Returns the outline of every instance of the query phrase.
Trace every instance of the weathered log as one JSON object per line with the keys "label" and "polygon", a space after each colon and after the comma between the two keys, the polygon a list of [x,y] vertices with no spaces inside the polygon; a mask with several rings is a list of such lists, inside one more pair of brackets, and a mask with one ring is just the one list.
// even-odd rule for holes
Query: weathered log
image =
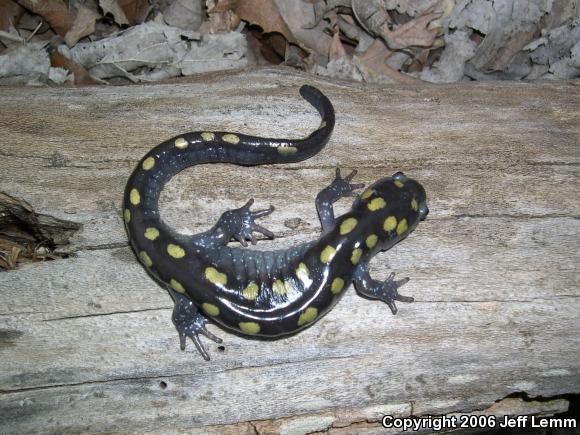
{"label": "weathered log", "polygon": [[[268,69],[208,76],[190,84],[70,89],[0,89],[0,190],[27,201],[37,212],[83,225],[60,250],[73,255],[66,259],[28,264],[0,275],[0,432],[93,432],[186,430],[203,433],[301,433],[319,431],[334,433],[379,433],[381,415],[436,415],[490,408],[485,412],[554,414],[567,408],[567,400],[527,400],[580,392],[580,222],[579,179],[580,97],[578,82],[494,83],[383,87],[329,81],[288,70]],[[318,126],[319,116],[297,93],[303,82],[320,87],[336,106],[337,126],[328,147],[306,162],[250,168],[221,164],[188,168],[172,180],[162,194],[162,216],[180,231],[195,232],[209,228],[226,208],[238,207],[253,196],[258,206],[276,205],[276,211],[262,223],[278,235],[277,241],[259,241],[258,248],[293,244],[319,235],[313,198],[332,179],[334,167],[360,170],[356,181],[368,183],[401,170],[425,184],[432,213],[406,241],[373,259],[373,274],[384,279],[391,269],[412,279],[401,292],[416,297],[414,304],[401,304],[395,317],[384,304],[358,297],[352,288],[331,313],[301,334],[275,342],[243,339],[210,325],[210,330],[224,339],[223,347],[205,340],[212,361],[204,362],[191,344],[182,353],[170,318],[172,306],[169,296],[148,277],[128,247],[120,214],[122,193],[130,171],[147,150],[171,136],[191,130],[229,130],[264,136],[302,136]]]}

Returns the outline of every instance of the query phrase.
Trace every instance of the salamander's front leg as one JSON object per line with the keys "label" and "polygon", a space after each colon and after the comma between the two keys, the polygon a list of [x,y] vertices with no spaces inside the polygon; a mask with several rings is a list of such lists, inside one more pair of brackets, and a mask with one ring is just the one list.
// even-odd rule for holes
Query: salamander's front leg
{"label": "salamander's front leg", "polygon": [[206,361],[211,359],[201,342],[198,335],[200,333],[217,343],[221,343],[222,340],[207,330],[206,326],[207,320],[198,310],[191,300],[186,296],[175,292],[171,292],[174,299],[175,305],[172,317],[173,322],[179,334],[181,351],[185,349],[187,336],[191,339],[200,353]]}
{"label": "salamander's front leg", "polygon": [[210,231],[193,236],[193,243],[209,248],[215,248],[226,245],[230,240],[234,239],[238,241],[245,247],[248,245],[247,240],[250,240],[252,244],[256,244],[255,232],[260,233],[270,238],[276,237],[273,233],[255,222],[256,219],[269,215],[274,211],[273,205],[268,209],[255,211],[251,211],[250,208],[254,203],[254,199],[250,199],[245,205],[240,208],[224,212],[214,227]]}
{"label": "salamander's front leg", "polygon": [[316,200],[316,206],[322,226],[322,233],[324,234],[330,230],[333,227],[335,219],[333,207],[333,203],[346,196],[356,196],[354,190],[364,187],[364,184],[352,184],[351,181],[358,172],[354,169],[350,174],[343,178],[340,173],[340,169],[336,167],[336,175],[334,181],[317,195]]}
{"label": "salamander's front leg", "polygon": [[394,301],[407,302],[414,302],[414,297],[403,296],[398,293],[398,288],[408,282],[410,278],[404,278],[400,280],[394,280],[395,273],[391,273],[385,281],[381,282],[371,278],[368,269],[368,264],[361,263],[357,268],[354,275],[354,282],[356,290],[361,294],[368,297],[381,300],[387,303],[393,314],[397,314],[397,308]]}

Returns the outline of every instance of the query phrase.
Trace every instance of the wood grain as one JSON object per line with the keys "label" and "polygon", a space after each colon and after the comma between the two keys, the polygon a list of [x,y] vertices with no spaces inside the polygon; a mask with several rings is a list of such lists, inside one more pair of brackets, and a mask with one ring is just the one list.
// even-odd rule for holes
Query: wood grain
{"label": "wood grain", "polygon": [[[580,97],[578,82],[498,83],[379,87],[330,81],[283,69],[263,69],[210,76],[192,84],[70,89],[0,89],[0,189],[29,202],[38,212],[83,224],[63,250],[73,255],[67,259],[27,265],[0,275],[0,432],[96,432],[189,430],[193,433],[383,433],[378,420],[385,414],[403,415],[442,414],[488,408],[488,412],[552,414],[566,409],[567,400],[529,401],[580,392],[580,220],[579,181]],[[195,130],[229,130],[264,136],[303,136],[320,123],[316,113],[297,93],[303,82],[320,87],[336,106],[337,126],[329,145],[319,155],[299,164],[250,168],[221,164],[188,168],[172,180],[162,194],[162,216],[181,232],[207,230],[225,209],[239,206],[253,196],[258,206],[274,205],[277,210],[262,223],[280,237],[276,241],[260,241],[258,248],[288,245],[317,237],[319,230],[313,198],[332,179],[334,167],[359,170],[358,181],[367,183],[400,170],[425,183],[431,214],[405,242],[373,259],[372,274],[385,279],[391,269],[412,279],[401,292],[416,297],[414,304],[401,304],[395,317],[384,304],[358,297],[352,288],[330,314],[299,335],[276,341],[245,340],[210,325],[211,331],[224,338],[223,348],[205,340],[212,360],[206,364],[191,345],[182,353],[171,320],[171,299],[142,270],[128,247],[121,220],[121,195],[130,170],[148,149],[179,132]],[[337,210],[347,210],[347,200]]]}

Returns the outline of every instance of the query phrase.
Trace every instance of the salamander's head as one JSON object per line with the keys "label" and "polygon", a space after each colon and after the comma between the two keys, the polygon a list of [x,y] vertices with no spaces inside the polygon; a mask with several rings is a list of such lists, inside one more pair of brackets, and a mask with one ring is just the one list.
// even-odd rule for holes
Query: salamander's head
{"label": "salamander's head", "polygon": [[[402,189],[407,189],[408,192],[411,198],[411,206],[413,209],[418,206],[418,210],[413,210],[418,212],[419,220],[424,220],[429,212],[427,204],[426,192],[421,184],[414,180],[407,178],[403,172],[396,172],[391,178],[393,184]],[[413,201],[414,200],[416,201],[416,206]]]}
{"label": "salamander's head", "polygon": [[416,227],[418,223],[426,217],[429,212],[425,191],[421,184],[416,181],[406,177],[402,172],[397,172],[391,177],[387,177],[379,180],[367,188],[353,203],[353,211],[364,215],[365,225],[376,232],[383,248],[390,246],[403,238]]}

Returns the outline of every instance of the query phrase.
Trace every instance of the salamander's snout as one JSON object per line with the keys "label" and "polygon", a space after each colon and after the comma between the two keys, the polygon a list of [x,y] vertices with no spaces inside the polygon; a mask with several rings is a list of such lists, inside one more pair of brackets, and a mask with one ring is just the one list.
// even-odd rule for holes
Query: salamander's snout
{"label": "salamander's snout", "polygon": [[425,219],[429,212],[429,209],[427,205],[427,197],[424,189],[422,185],[416,181],[408,178],[404,173],[399,171],[395,173],[392,177],[397,187],[407,186],[407,187],[415,199],[414,210],[418,212],[420,221]]}
{"label": "salamander's snout", "polygon": [[419,214],[420,220],[424,220],[428,214],[429,212],[429,208],[428,208],[426,203],[424,201],[419,207]]}

